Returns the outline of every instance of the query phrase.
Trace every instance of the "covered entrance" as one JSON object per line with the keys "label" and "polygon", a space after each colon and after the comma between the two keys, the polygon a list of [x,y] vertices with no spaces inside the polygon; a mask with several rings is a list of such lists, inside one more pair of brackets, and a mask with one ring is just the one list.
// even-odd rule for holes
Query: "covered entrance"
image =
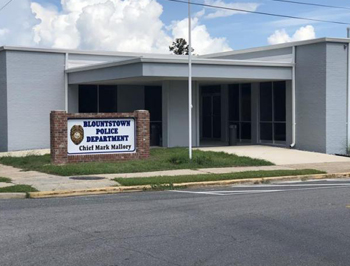
{"label": "covered entrance", "polygon": [[[285,112],[290,109],[290,99],[292,72],[293,63],[279,63],[260,61],[228,60],[193,58],[192,112],[192,140],[193,146],[202,146],[206,142],[211,142],[211,146],[223,146],[228,144],[229,129],[230,125],[236,125],[238,144],[259,144],[259,143],[288,145],[291,141],[291,113]],[[188,62],[186,57],[168,57],[150,58],[142,56],[136,58],[74,68],[66,70],[68,77],[68,108],[70,112],[127,112],[143,109],[149,110],[151,115],[151,144],[167,147],[187,147],[189,130],[188,125],[189,113],[188,96]],[[278,87],[289,85],[285,92]]]}

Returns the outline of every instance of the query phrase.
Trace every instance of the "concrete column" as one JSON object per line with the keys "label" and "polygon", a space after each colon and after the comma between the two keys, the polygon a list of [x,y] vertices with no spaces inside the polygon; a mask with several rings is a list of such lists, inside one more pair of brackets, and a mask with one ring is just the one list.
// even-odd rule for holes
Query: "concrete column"
{"label": "concrete column", "polygon": [[221,85],[221,141],[226,142],[228,142],[229,119],[229,99],[228,86],[226,83],[225,85]]}
{"label": "concrete column", "polygon": [[162,138],[163,138],[162,142],[162,146],[165,147],[169,147],[169,137],[168,130],[169,124],[168,126],[169,116],[169,85],[170,87],[169,81],[163,81],[162,86]]}
{"label": "concrete column", "polygon": [[286,81],[286,146],[290,146],[290,145],[292,142],[292,100],[292,81]]}
{"label": "concrete column", "polygon": [[251,86],[251,128],[252,144],[258,144],[259,142],[259,102],[260,84],[258,83],[252,83]]}
{"label": "concrete column", "polygon": [[68,112],[71,113],[78,113],[79,111],[79,86],[77,85],[69,85],[68,90]]}

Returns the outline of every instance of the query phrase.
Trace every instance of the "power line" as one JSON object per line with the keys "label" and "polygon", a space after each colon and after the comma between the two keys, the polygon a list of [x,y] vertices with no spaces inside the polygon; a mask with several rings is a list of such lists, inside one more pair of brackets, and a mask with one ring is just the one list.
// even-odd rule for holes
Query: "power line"
{"label": "power line", "polygon": [[6,4],[1,7],[0,10],[1,11],[9,4],[14,0],[9,0]]}
{"label": "power line", "polygon": [[[194,2],[191,2],[192,5],[201,6],[205,7],[221,9],[233,11],[248,13],[263,15],[270,16],[287,18],[291,19],[304,20],[318,22],[328,23],[344,25],[350,25],[350,23],[343,22],[337,21],[324,20],[312,18],[300,17],[296,16],[284,15],[273,13],[264,12],[254,11],[243,9],[233,8],[221,6],[207,4]],[[166,0],[168,1],[180,3],[188,5],[188,1],[180,0]]]}
{"label": "power line", "polygon": [[313,6],[320,7],[332,8],[339,9],[343,9],[350,10],[350,7],[339,6],[327,5],[315,3],[311,3],[303,2],[288,0],[270,0],[272,1],[286,3],[296,4],[303,5]]}

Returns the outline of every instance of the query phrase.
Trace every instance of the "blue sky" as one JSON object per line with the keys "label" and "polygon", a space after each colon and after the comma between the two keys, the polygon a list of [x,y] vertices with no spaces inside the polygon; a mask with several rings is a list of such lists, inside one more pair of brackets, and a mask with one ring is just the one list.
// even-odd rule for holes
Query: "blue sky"
{"label": "blue sky", "polygon": [[[298,40],[299,36],[293,39],[293,34],[302,27],[310,26],[316,37],[346,37],[346,25],[339,25],[298,20],[294,20],[253,14],[235,14],[230,16],[212,18],[208,18],[204,15],[198,18],[198,25],[204,25],[211,38],[226,38],[226,43],[233,49],[240,49],[271,44],[267,39],[277,31],[283,35],[285,39],[294,40]],[[335,9],[276,2],[269,0],[241,0],[237,1],[227,0],[222,0],[223,4],[238,3],[254,3],[258,4],[257,11],[274,13],[320,19],[341,21],[350,23],[350,10]],[[169,26],[174,21],[180,21],[186,18],[187,14],[187,5],[166,1],[168,0],[156,0],[163,8],[163,12],[159,17],[164,26]],[[298,0],[303,2],[314,3],[327,4],[350,7],[350,4],[343,0]],[[36,0],[41,6],[46,7],[51,5],[55,5],[58,13],[63,11],[60,0]],[[204,9],[202,7],[195,6],[191,7],[194,14]],[[216,10],[206,9],[205,14],[213,13]],[[17,1],[31,1],[29,0],[15,0],[9,5],[15,5]],[[205,0],[192,0],[203,4]],[[0,4],[8,2],[6,0],[0,0]],[[176,37],[170,34],[169,37]],[[206,0],[214,2],[216,0]],[[1,19],[0,21],[0,31],[1,29]],[[168,30],[164,29],[165,33]]]}
{"label": "blue sky", "polygon": [[[276,30],[285,29],[291,35],[302,26],[311,25],[315,28],[316,37],[346,37],[346,25],[340,25],[298,20],[294,20],[251,14],[237,14],[232,16],[213,19],[205,19],[201,22],[206,25],[211,35],[215,37],[226,37],[230,45],[233,49],[242,49],[249,47],[268,45],[267,38]],[[238,1],[226,1],[226,3],[235,2],[255,2],[261,4],[257,11],[304,17],[341,21],[350,23],[350,10],[334,9],[276,2],[268,0],[249,1],[244,0]],[[160,2],[165,9],[161,19],[168,24],[171,20],[178,19],[187,15],[187,6],[162,0]],[[328,5],[346,6],[350,7],[350,2],[342,0],[298,0],[302,2],[317,3]],[[193,7],[193,12],[199,11],[201,7]],[[204,2],[200,0],[197,2]]]}

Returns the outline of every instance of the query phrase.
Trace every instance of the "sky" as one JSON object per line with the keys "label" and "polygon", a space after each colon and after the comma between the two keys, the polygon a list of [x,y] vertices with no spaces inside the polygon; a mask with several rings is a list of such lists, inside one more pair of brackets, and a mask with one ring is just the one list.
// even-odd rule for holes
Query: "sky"
{"label": "sky", "polygon": [[[0,45],[97,50],[140,52],[169,53],[169,46],[175,38],[188,38],[188,16],[187,5],[166,0],[13,0],[7,6],[0,11]],[[192,6],[192,31],[193,45],[196,54],[203,54],[228,51],[322,37],[346,37],[346,25],[341,25],[267,16],[196,6]],[[350,24],[350,10],[300,5],[269,0],[192,0],[192,2],[263,12],[345,22]],[[342,0],[295,0],[301,2],[350,7],[350,2]],[[0,0],[0,7],[6,4],[10,0]]]}

